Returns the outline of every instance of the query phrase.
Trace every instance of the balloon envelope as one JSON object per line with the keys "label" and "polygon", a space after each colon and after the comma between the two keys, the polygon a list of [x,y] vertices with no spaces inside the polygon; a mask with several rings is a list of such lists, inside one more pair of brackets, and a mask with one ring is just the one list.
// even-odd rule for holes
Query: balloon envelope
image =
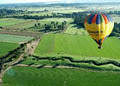
{"label": "balloon envelope", "polygon": [[107,14],[97,13],[93,13],[88,16],[86,18],[84,22],[85,27],[89,34],[97,43],[97,44],[101,46],[105,39],[109,36],[113,29],[114,25],[113,19],[108,15]]}

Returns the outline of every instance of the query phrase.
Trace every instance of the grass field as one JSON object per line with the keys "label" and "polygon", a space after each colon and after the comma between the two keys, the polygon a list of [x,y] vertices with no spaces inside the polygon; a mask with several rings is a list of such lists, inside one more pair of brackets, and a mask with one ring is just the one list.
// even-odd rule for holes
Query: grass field
{"label": "grass field", "polygon": [[100,51],[98,48],[98,45],[88,36],[75,35],[59,34],[47,34],[49,35],[44,35],[43,38],[36,49],[34,53],[34,54],[39,56],[46,55],[46,56],[49,55],[59,56],[60,55],[71,55],[75,57],[94,57],[109,58],[120,59],[120,54],[119,52],[120,48],[119,43],[120,45],[120,41],[119,39],[114,37],[110,37],[106,40],[105,41],[103,45],[103,47]]}
{"label": "grass field", "polygon": [[13,25],[24,22],[26,20],[21,19],[9,18],[3,18],[1,19],[0,20],[0,26],[5,27],[5,26],[9,26]]}
{"label": "grass field", "polygon": [[60,24],[65,21],[67,21],[67,23],[70,23],[74,20],[70,18],[47,18],[45,19],[40,20],[38,21],[42,24],[50,24],[52,22],[50,21],[58,22]]}
{"label": "grass field", "polygon": [[77,24],[70,24],[66,31],[63,33],[69,34],[73,34],[86,35],[88,34],[84,28],[80,28],[75,25]]}
{"label": "grass field", "polygon": [[36,22],[35,20],[30,20],[22,19],[8,18],[2,18],[4,19],[0,19],[0,26],[5,28],[14,29],[21,29],[33,27]]}
{"label": "grass field", "polygon": [[90,71],[83,69],[66,69],[54,68],[56,69],[48,68],[43,68],[39,69],[30,67],[14,67],[8,71],[7,72],[4,76],[3,79],[3,85],[1,86],[109,86],[119,86],[119,80],[120,78],[119,73],[107,72],[91,71],[90,69]]}
{"label": "grass field", "polygon": [[116,15],[111,15],[112,19],[113,17],[114,22],[120,23],[120,16]]}
{"label": "grass field", "polygon": [[47,16],[47,15],[51,16],[53,14],[50,12],[39,12],[41,13],[36,13],[26,14],[32,16],[37,16],[35,15],[40,16],[45,16],[43,15]]}
{"label": "grass field", "polygon": [[32,39],[34,37],[27,37],[23,36],[11,35],[4,34],[0,34],[0,42],[6,42],[17,43],[21,43],[26,42]]}
{"label": "grass field", "polygon": [[15,43],[2,42],[0,42],[0,57],[6,54],[10,51],[18,47],[19,45]]}
{"label": "grass field", "polygon": [[[28,20],[30,21],[26,20],[23,22],[12,25],[8,26],[6,26],[6,28],[15,29],[24,29],[27,28],[25,29],[32,27],[36,24],[36,21],[34,20]],[[18,21],[19,21],[19,20],[18,19]]]}

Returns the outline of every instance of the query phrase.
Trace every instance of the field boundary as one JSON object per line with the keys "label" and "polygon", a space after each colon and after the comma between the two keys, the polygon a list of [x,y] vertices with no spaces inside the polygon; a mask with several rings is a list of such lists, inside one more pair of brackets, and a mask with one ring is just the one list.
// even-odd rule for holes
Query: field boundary
{"label": "field boundary", "polygon": [[115,66],[120,68],[120,62],[119,62],[112,60],[103,62],[99,62],[94,60],[76,60],[71,57],[67,57],[63,56],[61,58],[51,57],[41,57],[33,55],[32,56],[34,57],[38,60],[47,60],[56,61],[61,60],[62,61],[67,60],[73,63],[85,63],[92,64],[96,66],[102,66],[111,64]]}

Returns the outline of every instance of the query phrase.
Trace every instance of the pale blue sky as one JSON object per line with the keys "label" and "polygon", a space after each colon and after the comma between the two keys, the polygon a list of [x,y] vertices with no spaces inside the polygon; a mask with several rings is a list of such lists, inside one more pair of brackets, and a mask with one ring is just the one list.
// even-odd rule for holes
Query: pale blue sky
{"label": "pale blue sky", "polygon": [[50,3],[55,2],[61,2],[72,3],[81,2],[79,3],[84,2],[91,2],[89,3],[94,2],[120,2],[120,0],[0,0],[0,4],[5,3],[21,3],[34,2],[52,2]]}

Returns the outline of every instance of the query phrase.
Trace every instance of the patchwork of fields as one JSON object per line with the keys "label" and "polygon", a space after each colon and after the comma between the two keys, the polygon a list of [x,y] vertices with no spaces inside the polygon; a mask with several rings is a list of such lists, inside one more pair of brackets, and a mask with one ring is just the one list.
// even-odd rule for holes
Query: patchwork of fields
{"label": "patchwork of fields", "polygon": [[119,47],[120,41],[119,39],[114,37],[110,37],[104,42],[103,47],[100,51],[97,47],[99,46],[88,36],[75,35],[59,34],[47,34],[49,35],[44,35],[43,38],[36,49],[34,53],[35,55],[40,56],[47,56],[47,55],[51,56],[70,55],[75,57],[73,58],[78,57],[94,57],[107,58],[111,58],[118,59],[120,58],[120,54],[118,50],[120,50],[120,45]]}
{"label": "patchwork of fields", "polygon": [[6,54],[10,51],[13,50],[19,46],[19,44],[26,42],[32,39],[34,37],[32,37],[18,36],[14,35],[0,34],[0,57],[5,55]]}
{"label": "patchwork of fields", "polygon": [[[54,4],[56,5],[50,4],[41,5],[29,4],[25,5],[16,5],[9,8],[9,9],[5,7],[7,10],[12,9],[9,11],[13,10],[13,14],[8,12],[1,7],[0,12],[2,12],[1,9],[3,9],[3,14],[0,15],[0,33],[1,31],[0,38],[0,58],[9,53],[10,51],[10,56],[6,56],[5,61],[0,63],[0,68],[5,74],[0,76],[0,86],[2,81],[2,86],[119,86],[120,78],[120,38],[114,37],[108,37],[103,44],[102,49],[98,49],[98,45],[88,34],[83,25],[83,21],[85,16],[89,14],[89,12],[96,10],[100,10],[102,12],[104,9],[107,12],[111,11],[111,8],[114,9],[112,16],[113,20],[118,23],[120,23],[119,11],[117,12],[119,6],[115,6],[115,10],[114,5],[111,7],[108,4],[104,5],[94,4],[70,4],[64,5],[66,4]],[[18,51],[15,50],[11,56],[11,51],[18,47]],[[21,48],[20,44],[25,43],[26,45]],[[25,42],[30,41],[28,40],[32,40],[32,42],[27,44]],[[8,67],[10,67],[10,70],[5,71]],[[13,17],[18,15],[18,18]],[[119,30],[119,28],[116,29]],[[26,20],[25,18],[26,15]]]}
{"label": "patchwork of fields", "polygon": [[24,67],[13,67],[13,68],[6,72],[5,76],[4,74],[3,82],[4,80],[3,86],[40,86],[38,85],[47,86],[81,86],[79,85],[84,86],[109,86],[107,85],[112,86],[118,86],[119,84],[119,80],[120,78],[119,73],[108,72],[90,71],[82,69],[66,69],[62,68],[64,69],[57,68],[53,69],[49,68],[44,68],[38,69],[40,68]]}

